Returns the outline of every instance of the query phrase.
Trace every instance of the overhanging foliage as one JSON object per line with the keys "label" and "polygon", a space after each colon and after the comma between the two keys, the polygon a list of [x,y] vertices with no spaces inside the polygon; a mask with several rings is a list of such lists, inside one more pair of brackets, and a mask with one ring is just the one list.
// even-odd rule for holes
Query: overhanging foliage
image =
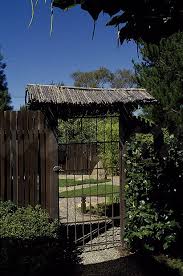
{"label": "overhanging foliage", "polygon": [[177,0],[140,0],[136,1],[132,0],[86,0],[53,0],[53,6],[60,8],[64,10],[75,6],[80,5],[82,9],[87,11],[92,17],[95,22],[98,18],[101,12],[107,13],[111,18],[107,24],[107,26],[114,26],[119,28],[119,37],[121,44],[125,39],[128,40],[133,39],[137,41],[141,39],[147,42],[158,42],[162,37],[166,37],[178,31],[183,30],[182,19],[183,21],[183,1]]}

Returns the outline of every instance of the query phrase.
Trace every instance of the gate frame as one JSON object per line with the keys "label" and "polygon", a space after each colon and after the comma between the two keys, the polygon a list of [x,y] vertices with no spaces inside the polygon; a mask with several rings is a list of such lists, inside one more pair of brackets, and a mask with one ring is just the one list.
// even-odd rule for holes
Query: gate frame
{"label": "gate frame", "polygon": [[53,130],[58,136],[58,118],[66,119],[70,117],[77,117],[79,115],[100,115],[108,113],[112,114],[116,113],[120,115],[120,138],[120,183],[121,187],[120,191],[121,229],[121,237],[122,245],[124,240],[125,218],[125,195],[124,191],[125,171],[125,155],[126,141],[136,132],[146,133],[153,130],[151,129],[154,128],[144,121],[137,119],[133,115],[134,106],[137,110],[140,104],[142,106],[149,104],[155,104],[157,103],[156,99],[149,94],[145,89],[131,88],[127,89],[121,88],[118,89],[114,88],[94,88],[74,87],[55,85],[39,85],[31,84],[26,86],[26,92],[25,101],[32,110],[42,110],[49,119],[48,120],[53,128]]}

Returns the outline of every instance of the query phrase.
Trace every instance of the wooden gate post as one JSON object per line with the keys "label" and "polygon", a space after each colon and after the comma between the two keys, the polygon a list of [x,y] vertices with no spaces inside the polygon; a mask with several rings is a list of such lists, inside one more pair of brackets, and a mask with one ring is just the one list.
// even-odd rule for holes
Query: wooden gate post
{"label": "wooden gate post", "polygon": [[52,130],[50,128],[47,132],[46,143],[46,149],[47,153],[46,154],[46,171],[47,169],[46,176],[46,208],[49,212],[49,214],[52,218],[57,219],[59,218],[59,185],[58,181],[59,181],[58,173],[54,171],[54,166],[59,163],[58,162],[58,145],[57,140]]}
{"label": "wooden gate post", "polygon": [[120,184],[120,219],[121,237],[121,241],[122,245],[124,245],[124,241],[125,223],[125,219],[126,215],[125,208],[125,179],[125,156],[126,148],[127,128],[127,119],[123,112],[121,112],[119,118],[119,159],[120,157],[119,164]]}

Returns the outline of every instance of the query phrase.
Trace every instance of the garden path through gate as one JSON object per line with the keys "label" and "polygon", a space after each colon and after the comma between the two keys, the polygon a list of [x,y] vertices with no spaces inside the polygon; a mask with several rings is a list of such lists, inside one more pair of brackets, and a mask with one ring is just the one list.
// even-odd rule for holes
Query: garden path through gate
{"label": "garden path through gate", "polygon": [[60,130],[59,145],[59,160],[62,171],[59,176],[60,180],[59,184],[60,198],[59,202],[60,208],[60,219],[62,223],[66,224],[67,230],[74,238],[75,243],[90,250],[98,250],[121,245],[121,227],[123,217],[120,214],[120,205],[121,201],[120,192],[120,180],[121,174],[120,165],[121,161],[119,131],[119,115],[106,115],[104,116],[88,116],[71,118],[66,121],[60,120],[59,126]]}
{"label": "garden path through gate", "polygon": [[45,117],[40,111],[7,111],[3,112],[0,112],[0,200],[5,201],[10,200],[21,206],[25,206],[30,205],[34,206],[38,204],[47,210],[52,218],[58,218],[58,174],[53,171],[53,167],[58,164],[58,144],[53,132],[46,122]]}

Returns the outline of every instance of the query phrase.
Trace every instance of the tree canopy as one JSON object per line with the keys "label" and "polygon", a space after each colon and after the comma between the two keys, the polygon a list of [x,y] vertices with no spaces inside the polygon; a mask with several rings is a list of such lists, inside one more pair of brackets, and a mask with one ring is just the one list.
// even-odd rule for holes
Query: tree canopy
{"label": "tree canopy", "polygon": [[101,12],[107,13],[111,17],[108,23],[107,21],[107,26],[111,26],[118,27],[119,31],[119,37],[121,44],[125,39],[128,40],[132,39],[138,41],[141,39],[146,42],[150,43],[158,43],[162,37],[167,37],[178,31],[183,31],[183,1],[179,0],[140,0],[136,1],[132,0],[99,0],[53,0],[53,6],[60,8],[64,10],[75,6],[80,5],[81,9],[86,10],[92,17],[96,22]]}
{"label": "tree canopy", "polygon": [[74,85],[80,87],[98,87],[102,88],[106,87],[119,88],[128,88],[135,87],[136,85],[136,81],[134,73],[130,70],[126,69],[118,69],[117,71],[113,72],[108,69],[104,67],[101,67],[97,69],[96,70],[84,72],[78,71],[72,73],[71,77],[72,77],[74,81]]}
{"label": "tree canopy", "polygon": [[112,72],[106,68],[102,67],[99,67],[101,68],[91,71],[84,72],[78,71],[77,71],[71,74],[71,76],[74,81],[74,86],[81,87],[92,87],[90,88],[99,87],[104,87],[110,84],[112,80],[113,76]]}
{"label": "tree canopy", "polygon": [[11,98],[8,92],[8,88],[6,80],[6,76],[4,71],[6,67],[6,65],[3,61],[3,58],[0,52],[0,110],[10,110],[12,109],[11,102]]}

